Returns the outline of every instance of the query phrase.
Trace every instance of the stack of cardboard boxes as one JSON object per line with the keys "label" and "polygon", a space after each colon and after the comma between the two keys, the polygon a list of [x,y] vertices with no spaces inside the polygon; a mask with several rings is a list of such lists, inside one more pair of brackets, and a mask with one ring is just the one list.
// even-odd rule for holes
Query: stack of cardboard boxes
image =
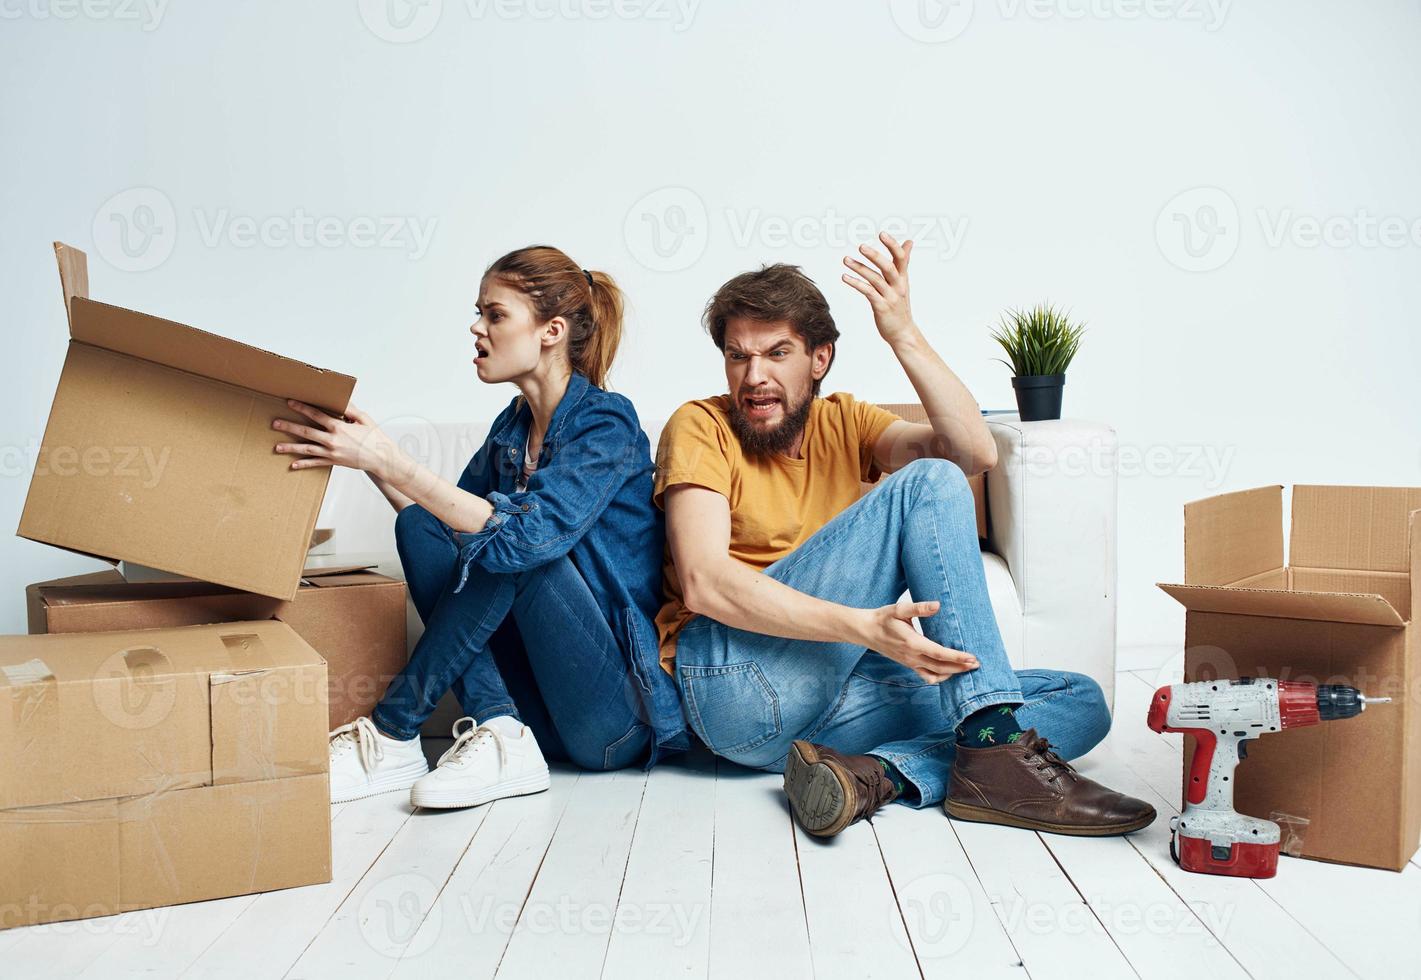
{"label": "stack of cardboard boxes", "polygon": [[295,397],[338,415],[347,408],[355,380],[185,326],[90,300],[84,253],[56,244],[71,340],[19,529],[20,536],[91,556],[172,571],[167,581],[129,581],[114,570],[32,585],[27,593],[30,636],[0,637],[0,929],[331,880],[327,731],[369,711],[406,656],[405,587],[359,563],[309,562],[308,552],[330,471],[322,467],[291,472],[270,422],[291,415],[284,401]]}

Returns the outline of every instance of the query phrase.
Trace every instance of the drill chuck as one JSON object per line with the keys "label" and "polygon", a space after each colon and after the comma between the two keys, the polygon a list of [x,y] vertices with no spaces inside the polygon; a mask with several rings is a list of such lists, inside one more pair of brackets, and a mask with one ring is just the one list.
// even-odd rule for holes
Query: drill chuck
{"label": "drill chuck", "polygon": [[1367,698],[1358,689],[1344,685],[1318,685],[1316,693],[1317,705],[1320,722],[1354,717],[1362,712],[1368,703],[1383,703],[1390,702],[1391,698]]}

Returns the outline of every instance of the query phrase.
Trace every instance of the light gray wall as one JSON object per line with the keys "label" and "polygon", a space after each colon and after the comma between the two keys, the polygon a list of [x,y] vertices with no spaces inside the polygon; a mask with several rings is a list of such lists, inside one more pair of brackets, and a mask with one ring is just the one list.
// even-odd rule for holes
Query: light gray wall
{"label": "light gray wall", "polygon": [[[828,387],[886,401],[912,396],[861,299],[837,281],[839,258],[862,237],[847,219],[928,227],[915,258],[915,312],[942,354],[988,407],[1011,406],[1011,388],[985,331],[1002,308],[1046,298],[1071,307],[1091,328],[1066,390],[1067,414],[1111,421],[1128,455],[1121,487],[1121,640],[1177,640],[1183,617],[1152,583],[1181,573],[1181,503],[1214,492],[1279,481],[1421,484],[1421,434],[1416,397],[1421,219],[1417,4],[1174,0],[799,2],[660,0],[370,0],[340,4],[0,0],[0,260],[7,383],[0,387],[0,518],[16,525],[66,343],[51,239],[89,249],[94,297],[171,317],[360,377],[357,401],[380,418],[490,418],[510,395],[476,383],[466,331],[480,268],[508,247],[547,240],[620,279],[633,299],[627,346],[613,382],[651,418],[724,386],[717,357],[697,325],[704,299],[724,278],[765,261],[801,262],[828,292],[845,337]],[[23,630],[22,585],[92,564],[18,538],[0,541],[0,630]],[[396,229],[394,247],[366,246],[367,223]]]}

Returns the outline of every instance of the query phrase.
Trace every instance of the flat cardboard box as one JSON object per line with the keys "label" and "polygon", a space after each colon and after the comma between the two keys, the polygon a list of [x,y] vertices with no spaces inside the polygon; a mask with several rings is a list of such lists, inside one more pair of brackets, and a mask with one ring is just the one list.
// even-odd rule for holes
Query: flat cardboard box
{"label": "flat cardboard box", "polygon": [[[1251,676],[1355,686],[1369,696],[1394,698],[1391,704],[1370,706],[1358,716],[1251,740],[1235,779],[1235,809],[1282,824],[1285,852],[1321,860],[1401,871],[1421,844],[1421,711],[1413,696],[1418,680],[1418,631],[1412,619],[1421,597],[1421,488],[1299,485],[1293,489],[1288,563],[1284,562],[1282,486],[1272,486],[1215,496],[1185,507],[1185,582],[1159,586],[1186,607],[1185,681]],[[1194,740],[1186,735],[1181,787],[1186,787]]]}
{"label": "flat cardboard box", "polygon": [[18,531],[22,537],[111,561],[125,560],[285,600],[294,597],[330,472],[325,466],[291,472],[290,458],[273,452],[283,435],[270,427],[275,417],[293,417],[284,400],[293,397],[343,415],[355,383],[352,377],[316,368],[197,329],[89,299],[86,257],[82,251],[56,243],[71,340]]}
{"label": "flat cardboard box", "polygon": [[407,664],[407,605],[405,583],[373,572],[367,564],[346,562],[339,555],[310,558],[296,596],[289,602],[199,582],[128,583],[114,570],[32,584],[27,589],[28,629],[31,634],[88,632],[181,626],[274,618],[287,624],[325,659],[328,666],[328,731],[371,712],[393,677]]}
{"label": "flat cardboard box", "polygon": [[0,638],[0,760],[0,928],[65,920],[330,881],[331,865],[325,664],[315,651],[282,622],[264,621],[171,629]]}

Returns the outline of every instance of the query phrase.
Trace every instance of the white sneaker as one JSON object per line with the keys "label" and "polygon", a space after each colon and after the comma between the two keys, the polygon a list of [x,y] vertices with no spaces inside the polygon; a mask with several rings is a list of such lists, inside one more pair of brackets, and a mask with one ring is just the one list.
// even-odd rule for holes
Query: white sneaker
{"label": "white sneaker", "polygon": [[378,731],[369,717],[362,717],[329,733],[330,786],[332,803],[346,802],[388,792],[407,789],[430,770],[418,736],[407,741],[391,738]]}
{"label": "white sneaker", "polygon": [[[549,771],[532,731],[523,725],[516,736],[505,735],[492,725],[477,725],[473,718],[463,717],[453,727],[454,745],[442,755],[435,769],[414,783],[410,796],[412,805],[429,808],[453,808],[474,806],[502,798],[529,794],[547,790],[550,784]],[[469,727],[461,732],[459,726],[468,721]]]}

